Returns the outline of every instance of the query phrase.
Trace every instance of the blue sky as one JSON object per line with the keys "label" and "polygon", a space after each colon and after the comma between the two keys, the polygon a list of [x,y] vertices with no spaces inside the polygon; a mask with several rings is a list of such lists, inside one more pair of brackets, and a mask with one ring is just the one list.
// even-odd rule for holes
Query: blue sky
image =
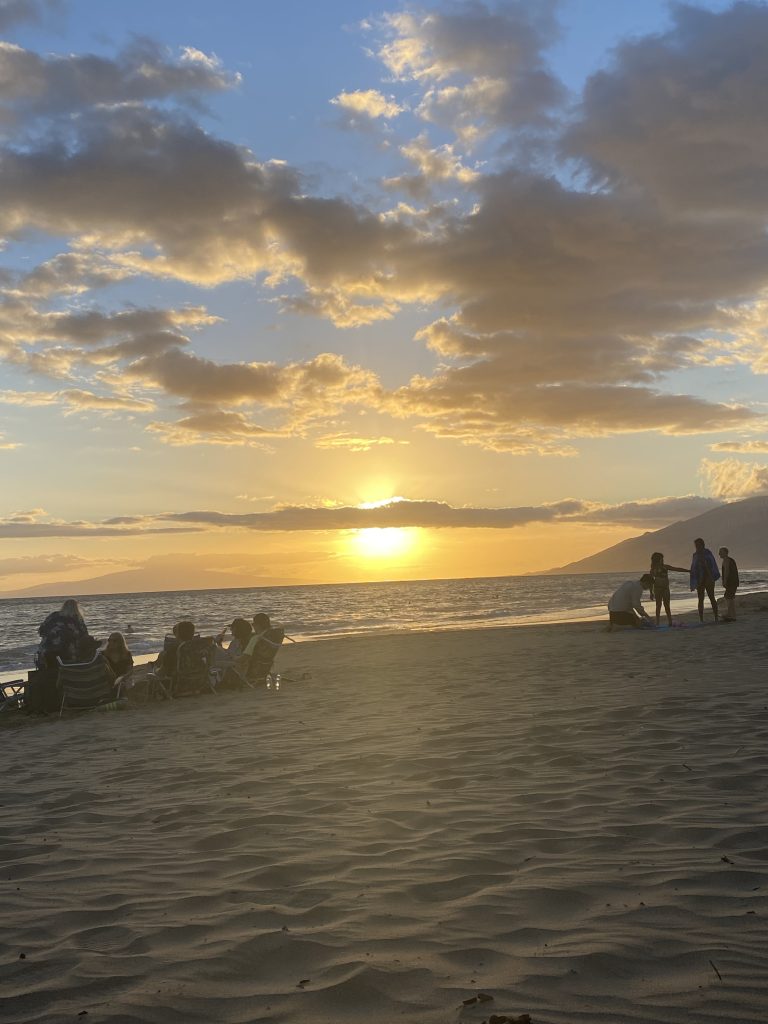
{"label": "blue sky", "polygon": [[[228,572],[229,583],[474,575],[467,544],[484,552],[483,572],[527,571],[575,558],[630,534],[765,489],[763,266],[762,71],[768,14],[764,4],[492,0],[441,4],[126,2],[8,0],[0,3],[2,37],[0,194],[5,194],[0,429],[10,492],[0,513],[0,592],[87,579],[168,554],[181,567],[203,552],[208,572]],[[357,505],[401,498],[396,527],[386,505],[365,512],[371,527],[413,531],[387,550],[355,546]],[[352,509],[328,529],[321,518],[328,508]]]}

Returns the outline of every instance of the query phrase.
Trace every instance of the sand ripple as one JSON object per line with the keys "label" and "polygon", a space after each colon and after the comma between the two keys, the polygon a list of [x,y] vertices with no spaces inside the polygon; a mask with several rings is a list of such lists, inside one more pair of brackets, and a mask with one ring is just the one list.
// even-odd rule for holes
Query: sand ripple
{"label": "sand ripple", "polygon": [[[9,785],[3,793],[0,946],[0,1018],[16,1024],[230,1022],[480,1022],[491,1013],[530,1013],[536,1024],[764,1024],[768,1017],[766,769],[768,765],[768,701],[755,657],[765,649],[760,631],[745,621],[729,631],[703,630],[652,636],[607,635],[588,625],[459,635],[389,637],[310,645],[286,652],[286,664],[313,671],[313,680],[262,692],[183,701],[117,714],[44,722],[0,732]],[[480,990],[493,996],[492,1002],[463,1007],[461,1002]]]}

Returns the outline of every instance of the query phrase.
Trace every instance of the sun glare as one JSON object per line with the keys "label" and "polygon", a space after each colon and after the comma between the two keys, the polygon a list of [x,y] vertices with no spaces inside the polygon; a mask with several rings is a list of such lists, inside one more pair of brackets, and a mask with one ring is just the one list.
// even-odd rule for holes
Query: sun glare
{"label": "sun glare", "polygon": [[386,527],[388,528],[366,528],[355,531],[352,538],[352,544],[356,554],[366,560],[375,559],[386,559],[404,555],[416,544],[416,531],[409,528]]}

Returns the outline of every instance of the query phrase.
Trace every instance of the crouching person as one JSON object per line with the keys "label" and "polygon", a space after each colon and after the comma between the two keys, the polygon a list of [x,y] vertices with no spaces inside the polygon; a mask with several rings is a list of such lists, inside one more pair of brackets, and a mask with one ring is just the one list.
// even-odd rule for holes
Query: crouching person
{"label": "crouching person", "polygon": [[608,601],[609,623],[609,631],[615,626],[628,626],[636,628],[643,626],[651,626],[652,622],[642,604],[643,591],[651,589],[653,579],[650,574],[645,574],[638,580],[629,580],[620,585]]}

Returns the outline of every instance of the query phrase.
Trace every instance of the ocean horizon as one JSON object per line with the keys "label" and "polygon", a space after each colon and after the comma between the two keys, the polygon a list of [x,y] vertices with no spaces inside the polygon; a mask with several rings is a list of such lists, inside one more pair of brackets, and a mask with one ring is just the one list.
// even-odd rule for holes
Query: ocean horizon
{"label": "ocean horizon", "polygon": [[[259,610],[268,613],[295,642],[396,632],[436,631],[593,620],[605,617],[607,599],[628,573],[590,573],[351,583],[301,584],[282,586],[78,595],[75,588],[63,596],[3,598],[0,602],[0,673],[20,673],[32,668],[39,638],[36,629],[49,613],[59,607],[65,596],[76,596],[91,634],[102,641],[113,631],[123,632],[137,662],[145,661],[162,648],[163,638],[178,620],[191,619],[202,636],[218,633],[237,616],[249,618]],[[672,614],[680,614],[696,607],[696,599],[688,589],[687,576],[678,575],[672,581]],[[768,570],[743,570],[741,594],[768,588]],[[646,597],[645,606],[651,614],[655,609]]]}

